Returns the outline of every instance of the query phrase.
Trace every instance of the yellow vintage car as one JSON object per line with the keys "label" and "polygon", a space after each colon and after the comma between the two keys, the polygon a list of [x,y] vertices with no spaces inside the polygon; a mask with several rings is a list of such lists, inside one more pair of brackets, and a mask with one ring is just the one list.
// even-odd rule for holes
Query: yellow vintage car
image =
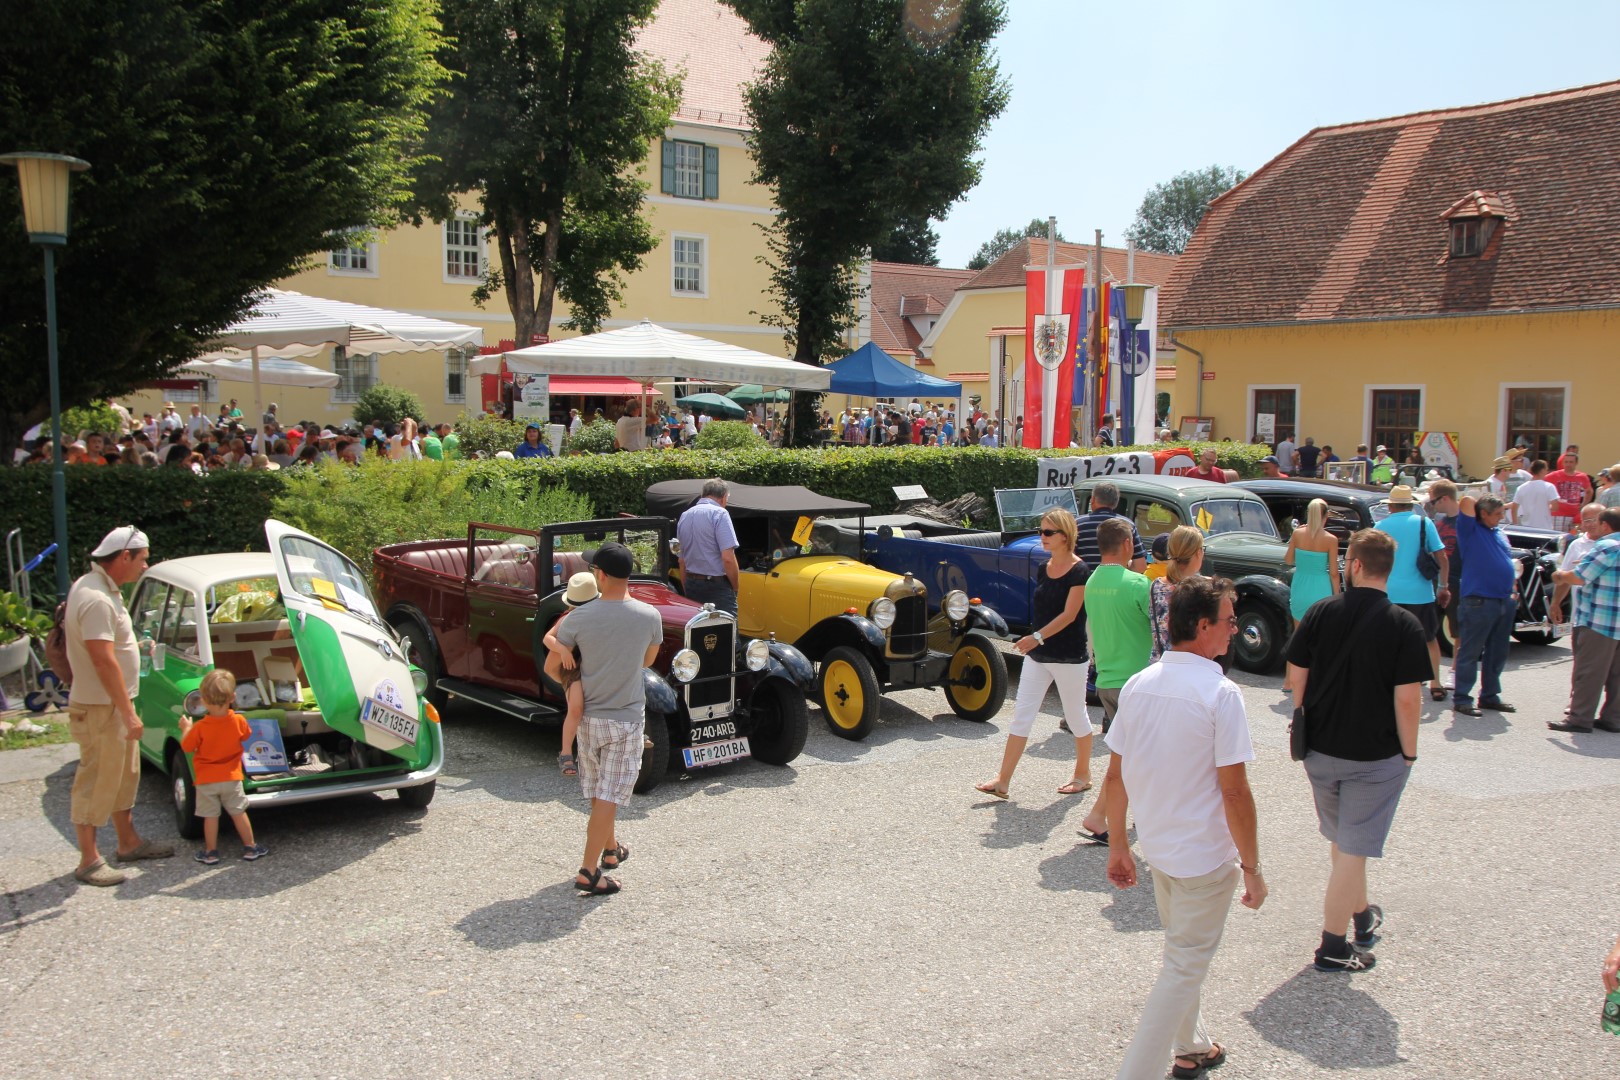
{"label": "yellow vintage car", "polygon": [[[862,739],[873,729],[884,689],[941,687],[952,710],[963,719],[983,722],[1001,710],[1007,692],[1007,666],[988,635],[1006,635],[1006,623],[994,610],[957,590],[941,598],[938,615],[930,620],[926,585],[909,574],[898,575],[867,565],[854,553],[837,551],[814,526],[819,517],[846,518],[869,512],[865,504],[821,496],[803,487],[729,484],[728,510],[739,540],[739,630],[746,635],[771,636],[792,644],[818,665],[817,695],[833,733],[849,739]],[[676,519],[699,498],[704,480],[663,481],[647,489],[647,513]]]}

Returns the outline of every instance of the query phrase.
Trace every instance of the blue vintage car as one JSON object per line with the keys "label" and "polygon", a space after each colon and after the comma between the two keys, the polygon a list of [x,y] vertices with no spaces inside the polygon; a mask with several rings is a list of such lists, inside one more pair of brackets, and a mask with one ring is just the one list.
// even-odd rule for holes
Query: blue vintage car
{"label": "blue vintage car", "polygon": [[[1254,493],[1226,485],[1177,476],[1110,477],[1121,490],[1118,510],[1133,522],[1145,542],[1182,524],[1198,526],[1206,537],[1205,572],[1232,578],[1236,585],[1239,632],[1234,640],[1233,663],[1241,669],[1265,674],[1279,667],[1291,623],[1287,580],[1292,570],[1282,562],[1287,549],[1264,502]],[[1029,630],[1036,570],[1048,557],[1034,533],[973,530],[913,515],[899,514],[865,518],[865,544],[858,542],[858,519],[820,520],[813,541],[895,573],[909,573],[927,586],[930,598],[955,589],[981,600],[1002,615],[1014,636]],[[1095,480],[1075,486],[1076,497],[1084,507]]]}

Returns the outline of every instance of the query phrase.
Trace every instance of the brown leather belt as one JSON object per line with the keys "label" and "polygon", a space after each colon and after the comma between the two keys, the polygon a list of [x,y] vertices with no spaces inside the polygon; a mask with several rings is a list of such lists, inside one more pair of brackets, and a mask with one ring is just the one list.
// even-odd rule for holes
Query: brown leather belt
{"label": "brown leather belt", "polygon": [[705,575],[692,572],[687,572],[686,577],[697,580],[718,581],[726,581],[729,585],[729,579],[724,575]]}

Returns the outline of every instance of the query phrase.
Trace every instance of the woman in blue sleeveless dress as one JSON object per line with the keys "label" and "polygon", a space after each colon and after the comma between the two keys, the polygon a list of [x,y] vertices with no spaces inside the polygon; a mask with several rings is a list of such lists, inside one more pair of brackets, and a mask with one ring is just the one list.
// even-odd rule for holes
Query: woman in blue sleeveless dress
{"label": "woman in blue sleeveless dress", "polygon": [[[1295,567],[1290,582],[1290,603],[1291,615],[1296,623],[1317,601],[1339,594],[1340,588],[1338,558],[1339,540],[1324,527],[1330,507],[1323,499],[1314,499],[1308,504],[1306,524],[1295,528],[1290,537],[1284,563]],[[1284,692],[1292,691],[1285,678]]]}
{"label": "woman in blue sleeveless dress", "polygon": [[1292,531],[1284,562],[1295,567],[1290,584],[1290,613],[1297,622],[1316,601],[1338,594],[1340,587],[1338,568],[1339,539],[1325,528],[1328,505],[1323,499],[1313,499],[1308,506],[1306,523]]}

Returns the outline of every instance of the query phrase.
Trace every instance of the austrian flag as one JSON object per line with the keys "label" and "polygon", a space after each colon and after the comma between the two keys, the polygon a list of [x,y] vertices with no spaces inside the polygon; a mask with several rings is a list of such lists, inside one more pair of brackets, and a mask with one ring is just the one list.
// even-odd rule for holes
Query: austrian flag
{"label": "austrian flag", "polygon": [[1026,284],[1024,446],[1028,448],[1067,448],[1071,442],[1072,389],[1075,377],[1075,357],[1079,337],[1085,333],[1082,305],[1085,273],[1083,266],[1026,266]]}

